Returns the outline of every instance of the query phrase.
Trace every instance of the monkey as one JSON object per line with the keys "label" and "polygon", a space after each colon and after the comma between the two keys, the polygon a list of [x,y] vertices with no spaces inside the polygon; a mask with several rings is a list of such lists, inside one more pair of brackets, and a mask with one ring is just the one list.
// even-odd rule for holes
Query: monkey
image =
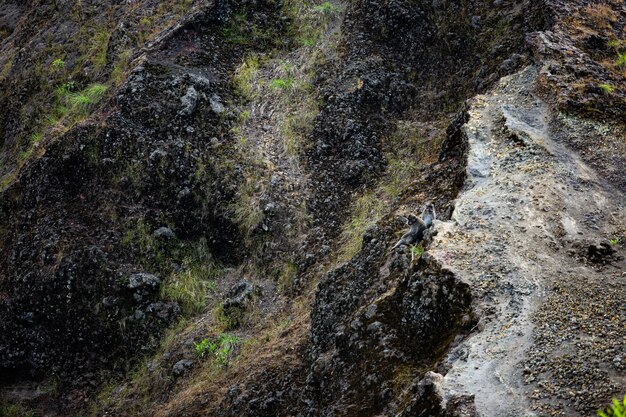
{"label": "monkey", "polygon": [[410,231],[403,235],[396,245],[391,249],[395,249],[401,246],[407,246],[417,244],[423,240],[425,231],[431,227],[436,217],[435,209],[432,203],[427,202],[420,218],[410,214],[407,218],[407,223],[410,227]]}

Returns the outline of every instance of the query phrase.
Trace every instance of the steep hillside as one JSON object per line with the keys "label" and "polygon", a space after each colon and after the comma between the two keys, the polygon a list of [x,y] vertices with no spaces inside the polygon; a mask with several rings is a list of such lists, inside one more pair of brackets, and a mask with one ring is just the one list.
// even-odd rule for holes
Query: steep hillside
{"label": "steep hillside", "polygon": [[[626,391],[625,327],[626,163],[626,6],[623,1],[418,1],[208,0],[100,2],[40,2],[0,4],[0,134],[0,415],[184,416],[587,416]],[[433,236],[416,248],[391,249],[404,229],[404,216],[420,212],[425,201],[433,201],[438,215]]]}

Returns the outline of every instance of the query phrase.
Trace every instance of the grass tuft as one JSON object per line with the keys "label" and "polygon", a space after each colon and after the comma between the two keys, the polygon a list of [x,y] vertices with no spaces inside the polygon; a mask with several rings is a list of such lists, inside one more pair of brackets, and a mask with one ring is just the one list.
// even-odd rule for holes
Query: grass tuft
{"label": "grass tuft", "polygon": [[602,411],[598,411],[598,417],[626,417],[626,394],[622,402],[616,399],[613,399],[613,404],[606,409]]}
{"label": "grass tuft", "polygon": [[609,93],[609,94],[614,92],[615,91],[615,87],[609,84],[605,83],[604,83],[599,86],[601,87],[604,92]]}

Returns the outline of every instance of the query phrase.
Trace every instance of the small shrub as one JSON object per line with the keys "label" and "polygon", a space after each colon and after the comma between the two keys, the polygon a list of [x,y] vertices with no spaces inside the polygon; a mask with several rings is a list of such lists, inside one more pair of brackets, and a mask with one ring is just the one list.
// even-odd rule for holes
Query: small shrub
{"label": "small shrub", "polygon": [[626,63],[626,53],[622,53],[624,54],[620,54],[615,62],[615,66],[620,67],[625,65]]}
{"label": "small shrub", "polygon": [[623,45],[622,41],[618,39],[612,39],[607,42],[607,47],[612,49],[616,51],[616,52],[620,50]]}
{"label": "small shrub", "polygon": [[603,411],[598,411],[598,417],[626,417],[626,394],[622,402],[621,402],[616,399],[613,400],[613,404]]}
{"label": "small shrub", "polygon": [[609,243],[613,246],[617,245],[620,241],[620,239],[618,238],[613,238],[615,239],[611,239],[610,238]]}
{"label": "small shrub", "polygon": [[184,264],[183,271],[176,273],[163,284],[161,291],[161,296],[165,299],[175,301],[181,305],[183,315],[187,317],[194,315],[203,311],[206,307],[206,300],[209,292],[215,291],[216,286],[215,282],[210,278],[211,272],[209,268],[199,265],[193,265],[187,260]]}

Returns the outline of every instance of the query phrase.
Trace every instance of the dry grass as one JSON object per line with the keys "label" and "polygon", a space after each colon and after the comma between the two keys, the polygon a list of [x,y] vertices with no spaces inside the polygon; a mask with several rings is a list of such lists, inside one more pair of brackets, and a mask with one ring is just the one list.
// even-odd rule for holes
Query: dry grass
{"label": "dry grass", "polygon": [[595,28],[602,29],[610,29],[617,21],[618,17],[618,13],[612,8],[608,5],[604,3],[588,5],[584,10],[583,14],[591,23]]}
{"label": "dry grass", "polygon": [[154,411],[155,416],[179,415],[183,412],[210,415],[214,415],[220,405],[220,400],[226,396],[227,391],[234,381],[245,385],[246,382],[261,383],[261,374],[269,370],[273,370],[278,373],[284,372],[285,368],[296,368],[302,365],[301,348],[307,339],[309,323],[310,297],[303,297],[293,302],[290,315],[286,313],[264,323],[260,323],[259,327],[253,332],[258,336],[244,340],[236,359],[226,368],[217,368],[206,362],[187,382],[185,387],[175,394],[167,404]]}

